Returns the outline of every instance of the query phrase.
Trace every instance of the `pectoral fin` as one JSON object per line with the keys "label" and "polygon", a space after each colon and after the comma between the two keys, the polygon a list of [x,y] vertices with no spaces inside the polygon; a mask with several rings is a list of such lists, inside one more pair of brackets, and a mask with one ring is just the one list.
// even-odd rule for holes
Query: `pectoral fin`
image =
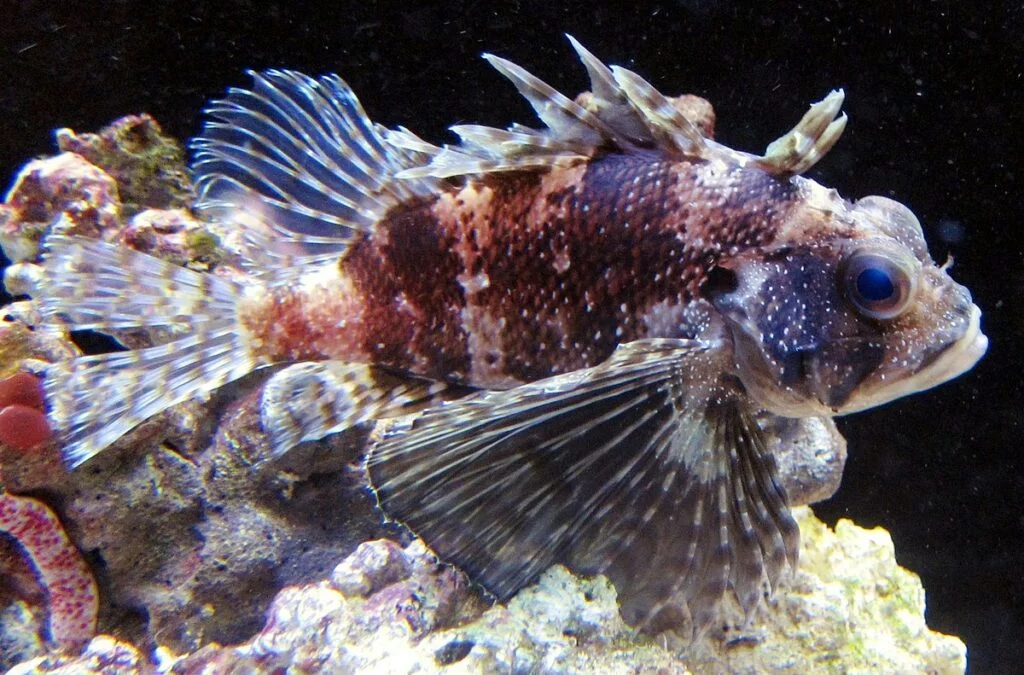
{"label": "pectoral fin", "polygon": [[638,627],[654,631],[688,625],[698,631],[716,618],[720,601],[730,590],[749,617],[767,588],[774,588],[786,568],[796,566],[798,533],[760,431],[740,391],[720,379],[724,359],[716,345],[686,340],[643,340],[622,346],[603,364],[504,391],[479,393],[426,410],[408,430],[386,437],[369,458],[370,476],[384,511],[424,538],[441,557],[459,566],[500,598],[508,597],[553,564],[562,562],[580,574],[606,574],[617,587],[624,618]]}

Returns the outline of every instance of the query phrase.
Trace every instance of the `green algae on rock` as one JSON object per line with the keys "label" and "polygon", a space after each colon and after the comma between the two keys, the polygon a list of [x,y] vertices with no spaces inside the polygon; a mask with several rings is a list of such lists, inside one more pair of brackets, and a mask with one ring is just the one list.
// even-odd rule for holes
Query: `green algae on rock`
{"label": "green algae on rock", "polygon": [[194,198],[191,184],[185,164],[185,154],[181,145],[174,139],[164,135],[159,124],[148,114],[123,116],[97,133],[76,133],[70,129],[57,130],[56,137],[58,148],[62,151],[76,153],[115,178],[126,217],[145,208],[171,209],[190,205]]}

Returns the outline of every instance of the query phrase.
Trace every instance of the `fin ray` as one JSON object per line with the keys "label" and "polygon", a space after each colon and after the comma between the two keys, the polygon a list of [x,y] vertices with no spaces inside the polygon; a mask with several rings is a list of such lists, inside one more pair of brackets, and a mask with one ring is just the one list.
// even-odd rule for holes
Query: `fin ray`
{"label": "fin ray", "polygon": [[461,137],[461,144],[437,148],[397,133],[392,140],[396,146],[423,150],[430,161],[401,171],[397,176],[404,179],[430,177],[441,178],[516,170],[537,170],[565,166],[590,158],[602,151],[628,152],[640,146],[699,156],[710,151],[698,129],[673,102],[636,74],[618,67],[610,69],[571,36],[567,36],[590,75],[592,90],[572,100],[514,62],[486,53],[482,57],[512,83],[533,108],[546,128],[538,130],[515,125],[506,130],[476,125],[457,125],[451,129]]}
{"label": "fin ray", "polygon": [[40,309],[42,316],[49,321],[59,320],[78,330],[95,330],[109,332],[115,329],[145,327],[184,327],[233,312],[241,286],[225,278],[200,273],[113,243],[76,237],[50,236],[43,256],[44,280]]}
{"label": "fin ray", "polygon": [[713,621],[723,596],[731,590],[748,614],[757,606],[765,578],[774,586],[784,569],[796,561],[787,506],[752,415],[714,379],[721,367],[715,345],[685,340],[645,340],[621,346],[604,364],[503,391],[484,392],[425,410],[406,431],[389,435],[369,454],[370,477],[384,511],[421,535],[441,555],[462,567],[500,597],[507,597],[558,561],[580,573],[606,573],[619,590],[623,613],[629,622],[649,630],[690,617],[696,630]]}
{"label": "fin ray", "polygon": [[791,175],[802,174],[814,166],[836,143],[844,130],[848,119],[845,113],[839,114],[846,94],[841,89],[831,91],[823,100],[813,104],[794,128],[768,146],[764,155],[757,160],[766,170],[779,175]]}
{"label": "fin ray", "polygon": [[69,466],[76,468],[142,422],[171,407],[195,397],[204,396],[226,383],[250,372],[260,365],[246,356],[237,334],[234,320],[215,320],[197,328],[196,333],[162,345],[138,350],[78,358],[54,364],[46,369],[45,387],[50,419],[62,444],[62,453]]}
{"label": "fin ray", "polygon": [[694,124],[683,115],[670,100],[644,79],[632,71],[618,66],[613,66],[612,70],[614,78],[649,130],[657,145],[664,147],[673,147],[687,154],[698,156],[703,154],[705,147],[705,140]]}
{"label": "fin ray", "polygon": [[437,181],[428,177],[397,181],[395,174],[424,162],[422,153],[387,143],[344,81],[335,75],[314,79],[292,71],[271,70],[261,73],[250,72],[255,81],[251,90],[232,88],[225,99],[215,102],[206,110],[210,118],[201,136],[192,144],[200,207],[229,222],[240,212],[259,215],[294,234],[300,243],[304,235],[335,240],[334,250],[343,251],[356,232],[370,230],[391,206],[413,197],[433,194]]}
{"label": "fin ray", "polygon": [[81,464],[142,422],[168,408],[195,397],[201,397],[262,365],[253,358],[237,324],[235,309],[244,285],[227,279],[190,270],[124,247],[101,241],[72,237],[50,236],[43,258],[44,276],[40,311],[45,322],[72,330],[91,329],[107,332],[133,328],[173,328],[180,336],[170,342],[138,350],[81,357],[52,364],[46,368],[44,387],[51,424],[63,445],[62,454],[72,468]]}
{"label": "fin ray", "polygon": [[555,137],[564,142],[572,142],[589,147],[595,147],[613,138],[614,134],[600,119],[572,100],[513,62],[491,54],[484,54],[483,58],[504,76],[511,81],[523,97],[531,104],[538,116],[551,131]]}

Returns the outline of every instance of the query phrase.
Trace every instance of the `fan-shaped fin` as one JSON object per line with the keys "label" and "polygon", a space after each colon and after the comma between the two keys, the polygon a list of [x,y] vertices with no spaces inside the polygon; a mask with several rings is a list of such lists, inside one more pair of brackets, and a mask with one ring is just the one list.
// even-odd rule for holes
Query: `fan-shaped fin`
{"label": "fan-shaped fin", "polygon": [[786,568],[796,566],[797,531],[756,422],[729,388],[717,382],[723,363],[716,345],[684,340],[645,340],[626,344],[601,365],[503,391],[480,393],[426,410],[406,431],[387,436],[368,458],[371,479],[385,513],[407,524],[443,557],[459,566],[501,598],[508,597],[554,563],[564,563],[579,573],[605,573],[616,585],[625,619],[651,631],[690,625],[697,631],[715,619],[722,596],[731,591],[749,616],[756,609],[765,588],[775,587]]}
{"label": "fan-shaped fin", "polygon": [[336,253],[344,250],[356,231],[370,230],[389,208],[410,198],[436,193],[436,182],[428,178],[395,181],[395,174],[429,159],[420,152],[383,141],[381,129],[370,122],[353,92],[336,74],[315,79],[293,71],[271,70],[261,73],[249,72],[255,80],[252,89],[231,89],[226,99],[213,102],[205,111],[211,118],[192,145],[195,155],[193,164],[200,207],[220,218],[245,226],[245,217],[273,223],[277,243],[292,244],[287,248],[297,255]]}

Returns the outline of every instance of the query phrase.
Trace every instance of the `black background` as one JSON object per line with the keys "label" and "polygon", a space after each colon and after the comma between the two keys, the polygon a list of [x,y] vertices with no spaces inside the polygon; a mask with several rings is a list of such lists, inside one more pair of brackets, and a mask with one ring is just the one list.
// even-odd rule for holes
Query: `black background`
{"label": "black background", "polygon": [[924,577],[930,626],[966,639],[972,672],[1013,672],[1024,655],[1024,460],[1020,459],[1024,257],[1020,180],[1024,12],[1018,2],[998,8],[963,2],[873,2],[739,3],[709,0],[628,3],[530,2],[333,2],[308,6],[303,2],[14,2],[0,1],[0,180],[9,181],[24,160],[53,151],[52,129],[94,130],[124,114],[148,111],[179,139],[197,134],[203,103],[229,86],[247,84],[244,68],[285,67],[316,73],[336,71],[350,82],[375,121],[408,126],[431,141],[450,140],[443,130],[452,123],[534,123],[530,108],[478,55],[485,50],[510,58],[570,94],[585,88],[586,79],[562,33],[571,32],[602,59],[634,68],[666,93],[693,92],[712,100],[718,112],[718,139],[736,148],[759,152],[834,86],[845,87],[850,124],[841,142],[811,176],[851,198],[877,193],[902,200],[920,216],[936,259],[955,254],[954,275],[975,293],[991,343],[987,358],[973,371],[951,385],[839,421],[851,447],[843,486],[835,498],[815,510],[825,518],[850,517],[863,526],[881,525],[893,532],[899,561]]}

